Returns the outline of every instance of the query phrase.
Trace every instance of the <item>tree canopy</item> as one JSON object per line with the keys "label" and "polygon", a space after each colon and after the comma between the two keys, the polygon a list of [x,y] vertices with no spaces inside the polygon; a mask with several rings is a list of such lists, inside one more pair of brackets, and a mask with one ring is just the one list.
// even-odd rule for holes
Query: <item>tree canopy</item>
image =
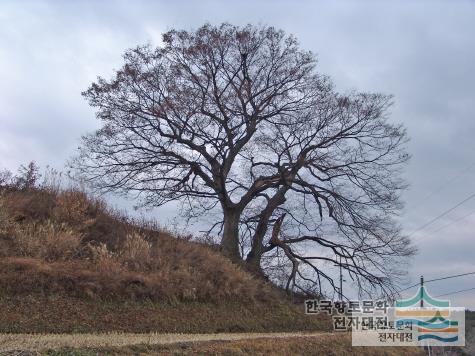
{"label": "tree canopy", "polygon": [[242,27],[223,24],[219,26],[206,25],[194,31],[169,31],[163,35],[163,45],[157,48],[143,46],[127,51],[124,56],[125,64],[111,80],[99,79],[83,94],[96,109],[103,128],[85,136],[73,165],[81,176],[100,190],[136,194],[144,206],[159,206],[172,201],[181,201],[188,216],[198,216],[215,211],[219,212],[207,233],[219,236],[223,251],[234,260],[243,260],[252,269],[277,278],[276,271],[285,275],[286,286],[321,292],[327,287],[338,290],[331,268],[341,266],[362,291],[378,290],[389,294],[404,271],[402,261],[415,252],[394,219],[401,209],[400,192],[406,187],[400,173],[409,155],[405,152],[406,132],[402,126],[389,122],[388,113],[392,97],[378,93],[338,93],[329,77],[317,72],[316,55],[300,48],[296,38],[272,27],[250,25]]}

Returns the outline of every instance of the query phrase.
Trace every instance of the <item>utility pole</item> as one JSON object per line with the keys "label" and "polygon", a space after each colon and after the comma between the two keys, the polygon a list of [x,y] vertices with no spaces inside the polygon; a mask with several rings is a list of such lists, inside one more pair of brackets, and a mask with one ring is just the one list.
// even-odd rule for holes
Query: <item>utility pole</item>
{"label": "utility pole", "polygon": [[[342,286],[343,282],[342,269],[342,262],[341,255],[337,255],[335,257],[335,262],[334,266],[338,266],[339,268],[339,289],[338,291],[339,301],[343,301],[343,297]],[[339,264],[336,263],[336,257],[338,256],[339,258]]]}
{"label": "utility pole", "polygon": [[[424,278],[421,274],[420,281],[420,307],[423,308],[424,306],[424,300],[423,302],[424,294]],[[432,356],[430,344],[429,346],[428,344],[424,347],[423,348],[427,350],[429,356]]]}
{"label": "utility pole", "polygon": [[342,283],[343,281],[342,272],[341,259],[341,255],[339,256],[340,258],[339,257],[340,263],[339,262],[340,279],[340,286],[339,290],[340,294],[340,301],[343,301]]}
{"label": "utility pole", "polygon": [[421,308],[424,307],[424,301],[423,303],[424,293],[424,278],[421,274],[420,281],[420,306]]}

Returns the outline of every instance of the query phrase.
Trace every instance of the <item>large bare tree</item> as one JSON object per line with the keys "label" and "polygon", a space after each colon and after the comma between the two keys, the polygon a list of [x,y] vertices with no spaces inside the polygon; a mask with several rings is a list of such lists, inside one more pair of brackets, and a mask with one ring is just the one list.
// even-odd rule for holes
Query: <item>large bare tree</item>
{"label": "large bare tree", "polygon": [[286,287],[295,282],[298,288],[322,288],[324,279],[335,290],[334,274],[327,271],[334,265],[341,266],[363,291],[375,287],[389,293],[402,270],[396,267],[397,263],[414,252],[394,219],[400,209],[399,192],[405,187],[399,171],[409,156],[405,153],[406,132],[400,125],[390,124],[387,116],[392,97],[380,94],[350,92],[345,94],[336,92],[329,78],[317,72],[315,55],[300,48],[295,38],[271,27],[239,26],[224,24],[219,26],[206,25],[195,31],[169,31],[163,35],[163,45],[158,48],[144,46],[126,52],[124,65],[111,80],[99,79],[83,94],[96,109],[103,126],[98,131],[84,137],[80,153],[73,163],[79,174],[101,190],[137,194],[145,206],[159,206],[171,201],[181,201],[190,217],[220,211],[209,232],[221,236],[221,248],[233,260],[244,260],[248,267],[259,272],[264,265],[271,273],[281,262],[288,267]]}

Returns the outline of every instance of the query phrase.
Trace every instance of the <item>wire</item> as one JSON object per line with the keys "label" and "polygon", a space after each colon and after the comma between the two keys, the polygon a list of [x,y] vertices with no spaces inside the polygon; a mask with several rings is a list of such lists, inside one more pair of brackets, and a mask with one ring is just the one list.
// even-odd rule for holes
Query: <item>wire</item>
{"label": "wire", "polygon": [[[474,272],[470,272],[461,274],[454,275],[438,278],[424,281],[424,283],[429,283],[431,282],[443,280],[453,278],[469,275],[475,274],[475,270]],[[420,285],[420,283],[416,283],[418,284],[415,284],[400,290],[398,290],[398,293],[408,290],[412,288]]]}
{"label": "wire", "polygon": [[475,214],[475,211],[473,211],[459,218],[454,220],[443,226],[439,228],[434,231],[431,232],[433,233],[438,232],[450,226],[455,223],[465,219],[466,218],[474,214]]}
{"label": "wire", "polygon": [[474,272],[465,273],[461,274],[448,276],[440,278],[429,280],[423,282],[426,283],[437,281],[453,278],[469,275],[475,274],[475,270]]}
{"label": "wire", "polygon": [[475,290],[475,287],[467,289],[456,291],[455,291],[443,294],[435,296],[435,298],[444,296],[454,294],[460,293],[468,291]]}
{"label": "wire", "polygon": [[446,215],[457,208],[458,207],[471,199],[475,198],[475,193],[473,193],[466,198],[441,214],[431,220],[418,228],[408,235],[409,238],[417,232],[425,228],[433,223],[442,217]]}
{"label": "wire", "polygon": [[474,167],[475,167],[475,162],[474,162],[462,170],[456,175],[451,178],[448,179],[441,184],[435,189],[427,195],[422,199],[418,201],[415,205],[412,206],[412,208],[417,208],[423,203],[437,193],[438,193],[446,187],[451,183],[464,175]]}
{"label": "wire", "polygon": [[402,292],[408,290],[412,288],[420,285],[420,283],[416,283],[418,284],[415,284],[404,289],[399,290],[398,292]]}

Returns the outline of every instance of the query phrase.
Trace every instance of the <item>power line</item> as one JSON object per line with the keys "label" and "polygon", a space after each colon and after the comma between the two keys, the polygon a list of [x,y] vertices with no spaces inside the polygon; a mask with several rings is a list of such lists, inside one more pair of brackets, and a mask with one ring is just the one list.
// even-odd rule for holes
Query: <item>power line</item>
{"label": "power line", "polygon": [[437,193],[438,193],[446,187],[446,186],[459,178],[464,175],[475,166],[475,162],[474,162],[462,170],[456,175],[451,178],[448,179],[441,184],[422,199],[414,205],[413,204],[413,208],[417,208],[418,207],[427,200]]}
{"label": "power line", "polygon": [[416,283],[418,284],[415,284],[404,289],[399,290],[398,292],[402,292],[410,289],[416,286],[419,286],[420,284],[421,283]]}
{"label": "power line", "polygon": [[450,226],[455,223],[465,219],[466,218],[474,214],[475,214],[475,211],[473,211],[459,218],[454,220],[443,226],[439,228],[434,231],[431,232],[433,233],[438,232]]}
{"label": "power line", "polygon": [[471,288],[457,291],[450,292],[435,296],[435,298],[444,296],[454,294],[460,293],[468,291],[475,290],[475,287]]}
{"label": "power line", "polygon": [[475,274],[475,270],[474,272],[470,272],[461,274],[448,276],[434,279],[425,281],[425,283],[427,283],[437,281],[453,278],[469,275],[471,275]]}
{"label": "power line", "polygon": [[[465,276],[467,275],[471,275],[475,274],[475,270],[474,272],[470,272],[461,274],[454,275],[442,277],[424,281],[424,283],[426,283],[438,281],[448,279]],[[412,285],[403,289],[399,290],[398,293],[405,291],[420,285],[420,283],[419,283]]]}
{"label": "power line", "polygon": [[472,194],[454,206],[445,211],[441,214],[431,220],[418,228],[408,235],[409,238],[417,232],[425,228],[433,223],[442,217],[446,215],[460,206],[471,199],[475,198],[475,193],[472,193]]}

